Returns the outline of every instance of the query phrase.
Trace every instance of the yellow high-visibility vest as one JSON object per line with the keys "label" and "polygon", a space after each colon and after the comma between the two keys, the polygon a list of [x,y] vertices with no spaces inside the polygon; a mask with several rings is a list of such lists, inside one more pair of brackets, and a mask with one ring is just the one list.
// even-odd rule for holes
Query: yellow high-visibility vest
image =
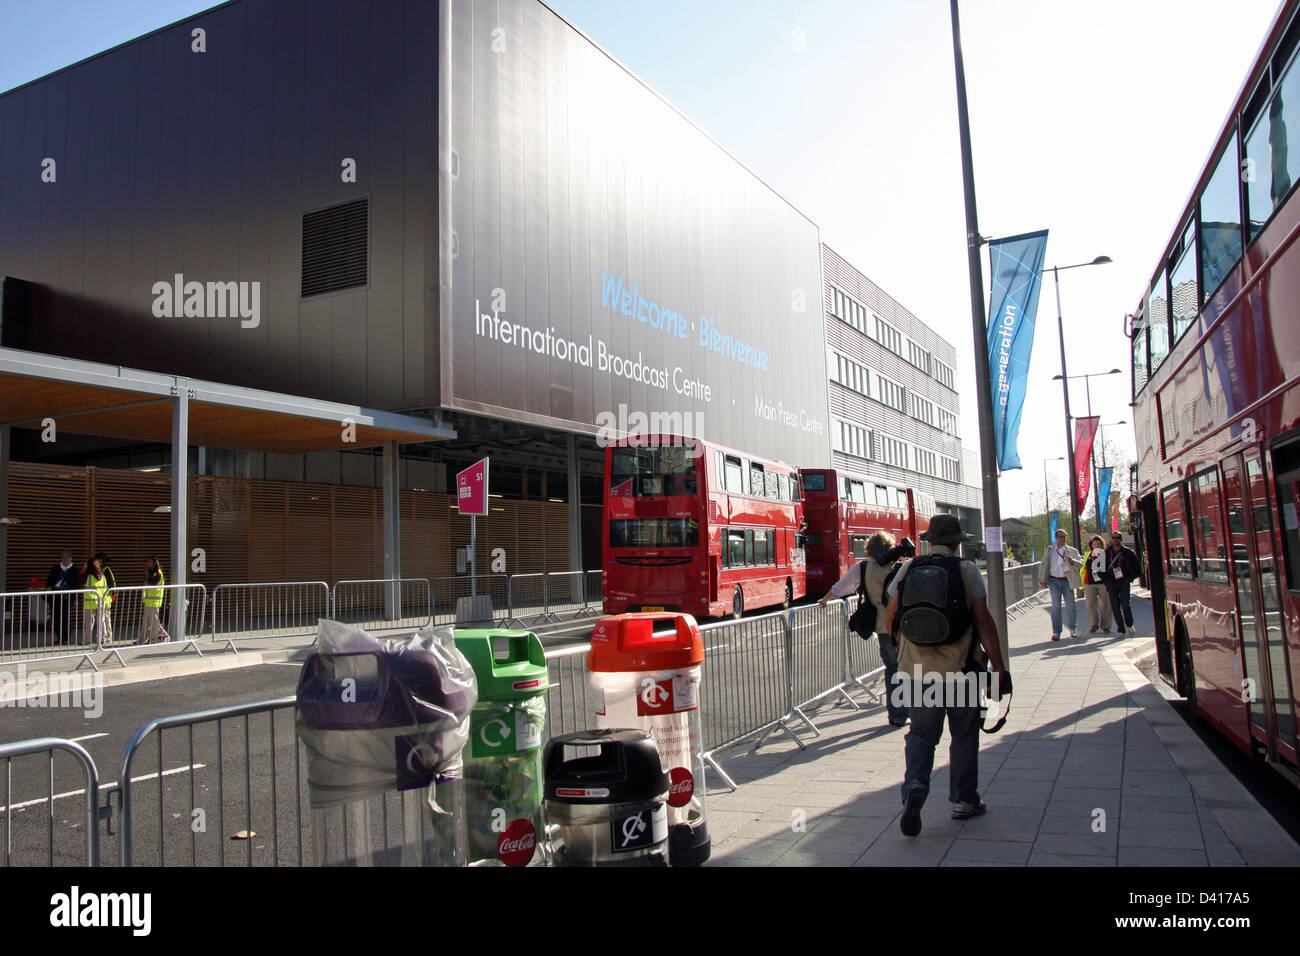
{"label": "yellow high-visibility vest", "polygon": [[143,593],[143,604],[147,607],[160,608],[162,605],[165,583],[165,576],[159,567],[159,574],[160,578],[158,584],[146,588]]}
{"label": "yellow high-visibility vest", "polygon": [[88,575],[84,587],[88,589],[84,596],[83,610],[97,610],[106,597],[109,586],[106,574],[101,576],[97,579]]}

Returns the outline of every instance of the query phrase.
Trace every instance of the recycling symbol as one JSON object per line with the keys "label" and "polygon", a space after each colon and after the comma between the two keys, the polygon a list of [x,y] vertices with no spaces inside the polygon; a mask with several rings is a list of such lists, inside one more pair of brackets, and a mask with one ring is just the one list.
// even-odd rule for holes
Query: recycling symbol
{"label": "recycling symbol", "polygon": [[669,693],[662,684],[650,678],[645,678],[642,683],[641,700],[648,707],[658,709],[663,703],[669,699]]}

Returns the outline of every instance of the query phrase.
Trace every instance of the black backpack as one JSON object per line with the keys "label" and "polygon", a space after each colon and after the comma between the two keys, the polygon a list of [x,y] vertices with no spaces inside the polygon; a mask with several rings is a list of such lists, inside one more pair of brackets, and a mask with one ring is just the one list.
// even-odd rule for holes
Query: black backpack
{"label": "black backpack", "polygon": [[973,624],[973,618],[967,604],[960,558],[954,555],[932,554],[912,559],[899,589],[898,629],[902,636],[919,646],[939,646],[958,642]]}

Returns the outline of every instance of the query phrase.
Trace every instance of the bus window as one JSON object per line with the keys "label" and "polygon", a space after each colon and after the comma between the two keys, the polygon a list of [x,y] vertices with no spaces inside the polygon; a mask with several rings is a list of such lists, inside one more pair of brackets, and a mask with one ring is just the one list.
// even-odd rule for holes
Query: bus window
{"label": "bus window", "polygon": [[754,564],[762,566],[769,564],[769,553],[767,532],[759,531],[754,540]]}
{"label": "bus window", "polygon": [[698,524],[692,519],[663,518],[612,519],[609,524],[611,547],[621,548],[694,547],[698,546]]}
{"label": "bus window", "polygon": [[1300,177],[1300,142],[1290,142],[1300,139],[1300,70],[1293,63],[1279,82],[1266,109],[1262,110],[1250,133],[1246,136],[1245,151],[1249,167],[1254,169],[1255,175],[1247,180],[1247,203],[1250,240],[1254,239],[1264,224],[1289,194],[1293,185]]}
{"label": "bus window", "polygon": [[783,474],[777,475],[778,485],[778,499],[784,501],[789,501],[789,476]]}
{"label": "bus window", "polygon": [[1296,730],[1294,717],[1287,702],[1293,699],[1290,691],[1289,664],[1281,593],[1273,555],[1272,519],[1267,504],[1267,484],[1261,459],[1252,457],[1247,463],[1251,497],[1255,507],[1253,512],[1257,559],[1263,600],[1264,631],[1272,682],[1271,689],[1279,737],[1291,747],[1296,746]]}
{"label": "bus window", "polygon": [[1152,372],[1159,368],[1169,353],[1170,345],[1168,318],[1168,296],[1166,284],[1166,274],[1162,271],[1148,295],[1146,313],[1149,318],[1150,338],[1150,363],[1149,367]]}
{"label": "bus window", "polygon": [[696,459],[689,448],[682,446],[639,447],[635,446],[618,446],[613,449],[610,459],[610,491],[612,495],[637,496],[692,495],[696,494]]}
{"label": "bus window", "polygon": [[855,503],[866,504],[865,493],[865,487],[863,482],[854,480],[850,482],[851,500]]}
{"label": "bus window", "polygon": [[854,557],[860,559],[866,557],[866,550],[867,536],[856,535],[851,538],[851,552]]}
{"label": "bus window", "polygon": [[767,530],[765,534],[767,542],[767,549],[769,557],[769,563],[775,565],[783,562],[778,562],[778,555],[775,542],[775,530]]}
{"label": "bus window", "polygon": [[1172,317],[1173,323],[1172,341],[1177,342],[1198,317],[1200,302],[1198,283],[1194,224],[1189,224],[1184,234],[1182,250],[1170,273]]}
{"label": "bus window", "polygon": [[794,474],[788,475],[790,494],[789,501],[795,502],[799,501],[801,496],[800,487],[800,480],[798,476]]}
{"label": "bus window", "polygon": [[756,497],[765,497],[764,471],[763,466],[753,462],[750,467],[750,482],[749,495]]}
{"label": "bus window", "polygon": [[747,567],[755,565],[754,556],[754,532],[751,528],[744,531],[744,563]]}
{"label": "bus window", "polygon": [[1192,570],[1186,531],[1184,527],[1184,510],[1181,486],[1175,486],[1165,490],[1163,494],[1166,565],[1167,574],[1172,577],[1191,578]]}
{"label": "bus window", "polygon": [[889,501],[888,488],[883,485],[875,485],[875,494],[876,504],[885,507],[889,507]]}
{"label": "bus window", "polygon": [[850,483],[848,477],[840,477],[840,494],[839,496],[841,501],[850,501]]}
{"label": "bus window", "polygon": [[1227,144],[1214,173],[1201,196],[1199,206],[1201,245],[1201,288],[1203,301],[1209,298],[1240,259],[1242,252],[1239,188],[1241,171],[1237,159],[1237,141],[1235,133]]}
{"label": "bus window", "polygon": [[1193,539],[1195,554],[1194,574],[1197,578],[1217,583],[1228,583],[1228,553],[1223,531],[1222,510],[1219,494],[1219,483],[1215,471],[1207,471],[1197,475],[1192,479],[1191,500],[1196,530]]}
{"label": "bus window", "polygon": [[725,490],[731,493],[743,493],[743,475],[741,459],[731,456],[725,456]]}
{"label": "bus window", "polygon": [[725,456],[722,451],[716,451],[715,456],[714,481],[714,490],[722,491],[726,491],[725,474],[726,476]]}
{"label": "bus window", "polygon": [[726,567],[743,567],[745,562],[745,536],[743,530],[727,529],[726,534],[727,546],[725,550]]}
{"label": "bus window", "polygon": [[826,490],[826,474],[823,472],[806,473],[803,477],[805,490],[812,492],[821,492]]}
{"label": "bus window", "polygon": [[906,493],[903,489],[899,489],[895,488],[895,507],[906,510],[907,506]]}
{"label": "bus window", "polygon": [[1300,521],[1297,517],[1297,484],[1300,480],[1300,444],[1294,443],[1275,452],[1274,464],[1277,475],[1278,506],[1281,520],[1281,534],[1285,559],[1287,584],[1290,591],[1300,591]]}
{"label": "bus window", "polygon": [[767,471],[764,477],[765,481],[765,496],[769,499],[778,499],[779,495],[779,485],[777,473],[771,471]]}
{"label": "bus window", "polygon": [[1132,391],[1134,398],[1142,391],[1149,377],[1148,368],[1148,332],[1145,322],[1140,319],[1135,321],[1132,333],[1132,354],[1133,370]]}

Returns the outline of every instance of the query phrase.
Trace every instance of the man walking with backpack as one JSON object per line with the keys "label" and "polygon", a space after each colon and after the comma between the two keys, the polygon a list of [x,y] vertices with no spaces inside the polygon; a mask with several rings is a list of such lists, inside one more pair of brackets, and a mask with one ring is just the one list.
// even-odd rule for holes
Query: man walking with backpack
{"label": "man walking with backpack", "polygon": [[885,670],[885,691],[889,725],[896,727],[906,726],[908,720],[908,709],[900,704],[894,691],[897,666],[897,644],[886,628],[885,591],[901,559],[915,555],[915,545],[906,537],[897,545],[889,532],[876,532],[866,543],[867,558],[852,565],[842,578],[817,602],[824,607],[831,599],[848,597],[856,591],[859,596],[858,606],[849,622],[850,628],[866,641],[874,635],[879,642],[881,657]]}
{"label": "man walking with backpack", "polygon": [[904,810],[900,823],[904,835],[915,837],[921,830],[921,809],[928,795],[934,756],[946,715],[951,738],[949,799],[954,805],[952,819],[965,820],[987,811],[978,794],[978,757],[981,714],[978,697],[965,692],[975,680],[966,675],[982,675],[990,662],[996,681],[989,694],[998,699],[1011,691],[1011,679],[1002,656],[999,636],[987,606],[985,584],[973,562],[958,557],[957,546],[972,539],[964,533],[955,515],[938,514],[921,538],[933,545],[931,554],[905,562],[888,589],[887,626],[899,636],[899,666],[905,680],[911,679],[909,709],[911,728],[905,739],[906,770],[902,791]]}

